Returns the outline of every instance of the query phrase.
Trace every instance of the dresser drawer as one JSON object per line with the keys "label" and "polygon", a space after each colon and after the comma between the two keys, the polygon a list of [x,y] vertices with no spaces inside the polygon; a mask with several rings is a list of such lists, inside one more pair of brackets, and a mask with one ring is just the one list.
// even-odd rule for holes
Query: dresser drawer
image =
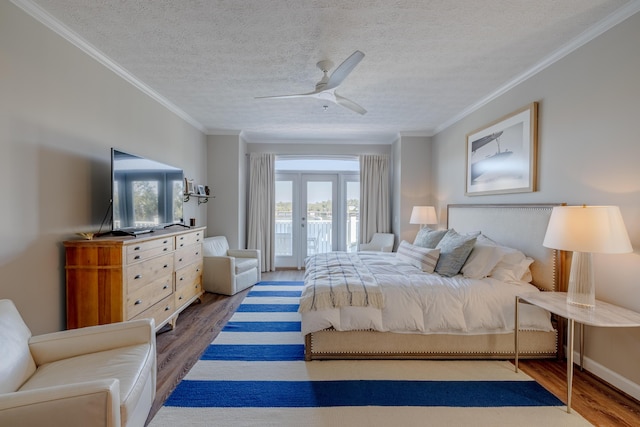
{"label": "dresser drawer", "polygon": [[202,243],[193,244],[184,248],[177,249],[174,254],[175,254],[174,265],[176,270],[177,270],[195,262],[202,260]]}
{"label": "dresser drawer", "polygon": [[201,243],[203,239],[203,232],[204,231],[201,230],[183,234],[176,237],[176,249],[184,248],[184,247],[198,243]]}
{"label": "dresser drawer", "polygon": [[138,289],[133,292],[129,292],[127,296],[127,318],[133,318],[159,301],[173,293],[173,278],[171,274],[170,274],[155,280]]}
{"label": "dresser drawer", "polygon": [[202,268],[203,264],[201,260],[198,262],[176,271],[175,301],[176,307],[180,307],[193,297],[202,293]]}
{"label": "dresser drawer", "polygon": [[165,238],[149,240],[135,244],[129,245],[126,248],[126,263],[130,264],[149,259],[162,254],[172,252],[174,248],[174,239],[170,237],[165,237]]}
{"label": "dresser drawer", "polygon": [[175,305],[173,295],[170,295],[138,315],[133,319],[152,318],[155,320],[155,325],[157,329],[170,318],[174,315],[175,309]]}
{"label": "dresser drawer", "polygon": [[171,274],[174,270],[174,263],[173,254],[169,254],[151,259],[143,263],[135,264],[127,267],[125,274],[127,293],[131,293],[159,278]]}

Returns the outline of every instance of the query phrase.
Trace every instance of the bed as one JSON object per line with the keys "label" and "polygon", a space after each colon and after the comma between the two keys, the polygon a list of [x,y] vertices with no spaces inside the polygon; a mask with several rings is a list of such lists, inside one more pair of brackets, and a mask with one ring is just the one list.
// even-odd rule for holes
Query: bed
{"label": "bed", "polygon": [[[302,330],[305,336],[305,360],[340,359],[506,359],[514,356],[513,314],[516,294],[526,292],[564,290],[567,277],[566,253],[541,246],[554,204],[518,205],[468,205],[456,204],[447,206],[447,229],[454,229],[461,234],[472,234],[504,247],[519,251],[530,260],[530,277],[507,285],[491,277],[475,280],[457,276],[449,278],[423,272],[397,254],[331,254],[321,258],[308,258],[305,274],[305,286],[301,303]],[[537,308],[521,306],[521,310],[530,311],[532,320],[523,322],[519,332],[521,358],[552,358],[557,356],[558,332],[547,312],[536,312]],[[336,280],[341,277],[359,276],[357,283],[350,284],[348,279],[342,280],[352,291],[365,282],[370,282],[362,291],[349,293],[352,300],[335,305],[341,294],[332,291],[333,303],[327,303],[316,285],[311,290],[312,282]],[[434,326],[429,323],[433,311],[446,311],[452,294],[464,294],[465,301],[451,303],[465,309],[477,303],[479,296],[486,296],[491,305],[460,314],[457,319],[436,322],[447,324]],[[416,313],[411,320],[392,319],[391,310],[396,306],[409,313],[416,309],[405,293],[398,294],[397,287],[406,288],[421,301],[424,323]],[[441,288],[451,280],[456,291],[445,290],[440,296],[417,294],[425,287]],[[499,313],[497,321],[483,318],[488,312]],[[422,276],[430,276],[434,282],[424,286]],[[474,325],[468,318],[481,318],[481,326]]]}

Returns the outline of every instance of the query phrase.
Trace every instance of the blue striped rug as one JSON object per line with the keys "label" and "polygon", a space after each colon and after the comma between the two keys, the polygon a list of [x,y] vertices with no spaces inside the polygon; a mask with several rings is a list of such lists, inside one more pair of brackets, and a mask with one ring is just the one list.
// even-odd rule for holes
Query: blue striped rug
{"label": "blue striped rug", "polygon": [[577,414],[567,414],[563,403],[523,373],[516,374],[508,361],[304,361],[304,349],[297,309],[302,282],[260,282],[251,290],[237,311],[152,420],[151,426],[199,425],[206,426],[367,426],[454,425],[583,426],[589,424]]}

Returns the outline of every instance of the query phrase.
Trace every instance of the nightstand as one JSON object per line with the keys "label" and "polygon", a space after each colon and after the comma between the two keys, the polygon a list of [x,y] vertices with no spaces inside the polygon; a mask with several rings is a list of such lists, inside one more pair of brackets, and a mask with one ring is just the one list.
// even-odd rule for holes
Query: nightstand
{"label": "nightstand", "polygon": [[519,336],[518,338],[519,322],[518,302],[535,305],[561,317],[567,319],[567,412],[571,413],[571,396],[572,390],[573,368],[574,326],[576,322],[579,324],[581,332],[580,366],[582,367],[583,359],[583,325],[599,327],[640,327],[640,313],[597,300],[595,308],[590,309],[568,304],[566,300],[567,293],[561,292],[537,292],[518,295],[515,299],[515,371],[518,372]]}

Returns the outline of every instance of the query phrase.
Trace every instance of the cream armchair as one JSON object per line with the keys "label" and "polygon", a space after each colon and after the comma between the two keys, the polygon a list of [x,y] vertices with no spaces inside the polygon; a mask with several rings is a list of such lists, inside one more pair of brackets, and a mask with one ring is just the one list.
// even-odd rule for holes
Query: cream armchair
{"label": "cream armchair", "polygon": [[226,295],[233,295],[253,285],[261,280],[261,264],[260,251],[253,249],[230,249],[226,237],[222,236],[204,238],[203,243],[203,260],[204,264],[203,279],[203,286],[206,291]]}
{"label": "cream armchair", "polygon": [[390,233],[374,233],[369,243],[361,243],[359,249],[361,251],[391,252],[392,252],[394,244],[395,238],[394,234]]}
{"label": "cream armchair", "polygon": [[0,300],[0,426],[144,426],[155,396],[156,384],[156,353],[154,320],[147,319],[97,326],[33,336],[11,300]]}

